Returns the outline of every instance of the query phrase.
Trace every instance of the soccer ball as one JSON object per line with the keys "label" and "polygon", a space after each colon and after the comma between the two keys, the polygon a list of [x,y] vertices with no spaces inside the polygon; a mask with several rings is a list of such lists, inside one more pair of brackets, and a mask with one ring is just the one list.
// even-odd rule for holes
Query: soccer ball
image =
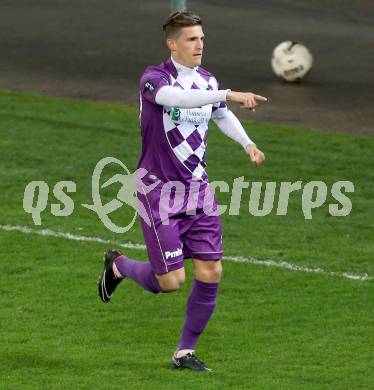
{"label": "soccer ball", "polygon": [[308,48],[299,42],[291,41],[284,41],[275,47],[273,51],[271,63],[272,68],[275,74],[280,77],[289,82],[301,81],[301,80],[311,69],[313,62],[313,57]]}

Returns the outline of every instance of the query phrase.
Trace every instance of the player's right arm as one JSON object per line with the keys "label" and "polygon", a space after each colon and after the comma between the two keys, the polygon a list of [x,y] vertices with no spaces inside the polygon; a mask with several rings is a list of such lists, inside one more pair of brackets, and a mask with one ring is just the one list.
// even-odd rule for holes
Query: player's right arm
{"label": "player's right arm", "polygon": [[184,90],[170,86],[163,86],[157,93],[155,99],[156,103],[162,105],[171,107],[174,106],[181,108],[194,108],[223,101],[226,101],[226,96],[229,90],[200,90],[196,89]]}
{"label": "player's right arm", "polygon": [[225,100],[234,102],[239,103],[241,108],[253,110],[254,111],[256,106],[258,105],[258,102],[266,102],[268,98],[249,92],[239,92],[231,91],[231,90],[227,93],[226,98],[227,99]]}
{"label": "player's right arm", "polygon": [[257,101],[268,101],[265,97],[248,92],[236,92],[229,89],[223,90],[219,89],[211,90],[203,90],[195,89],[185,90],[173,87],[170,84],[168,74],[156,67],[149,67],[143,75],[140,84],[140,89],[143,97],[147,100],[154,104],[172,107],[187,108],[194,108],[216,103],[221,102],[230,101],[239,103],[242,108],[253,110],[257,105]]}
{"label": "player's right arm", "polygon": [[223,101],[226,101],[226,95],[231,90],[205,90],[193,89],[185,90],[171,86],[169,79],[169,75],[161,69],[157,67],[152,66],[147,68],[140,81],[140,89],[142,97],[151,103],[169,107],[190,108],[194,108]]}
{"label": "player's right arm", "polygon": [[188,90],[184,90],[170,86],[163,86],[157,93],[155,99],[156,103],[165,106],[176,106],[182,108],[193,108],[224,101],[230,101],[239,103],[241,108],[255,110],[255,108],[258,104],[258,101],[267,101],[267,98],[250,92],[236,92],[229,90],[196,90],[192,89]]}

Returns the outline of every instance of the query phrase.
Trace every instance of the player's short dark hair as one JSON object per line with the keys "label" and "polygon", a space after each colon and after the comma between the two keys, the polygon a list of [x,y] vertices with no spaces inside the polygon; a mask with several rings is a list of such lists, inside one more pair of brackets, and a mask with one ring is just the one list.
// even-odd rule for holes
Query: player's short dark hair
{"label": "player's short dark hair", "polygon": [[165,32],[166,38],[177,35],[180,29],[184,27],[196,26],[197,25],[202,25],[202,21],[200,16],[188,11],[183,11],[181,12],[179,11],[174,13],[170,14],[163,25],[163,31]]}

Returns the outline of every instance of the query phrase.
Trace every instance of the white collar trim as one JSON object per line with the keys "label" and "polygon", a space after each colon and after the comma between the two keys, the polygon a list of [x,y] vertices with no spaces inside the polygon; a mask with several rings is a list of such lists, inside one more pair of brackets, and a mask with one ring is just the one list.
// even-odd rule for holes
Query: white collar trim
{"label": "white collar trim", "polygon": [[171,57],[171,60],[173,63],[179,74],[180,73],[195,73],[198,67],[198,66],[191,68],[178,63]]}

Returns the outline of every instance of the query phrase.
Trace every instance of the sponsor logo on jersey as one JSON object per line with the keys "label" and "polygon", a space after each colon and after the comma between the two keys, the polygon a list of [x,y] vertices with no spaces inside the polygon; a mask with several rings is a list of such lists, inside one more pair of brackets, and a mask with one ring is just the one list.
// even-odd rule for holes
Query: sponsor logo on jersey
{"label": "sponsor logo on jersey", "polygon": [[188,109],[182,109],[177,107],[173,107],[171,111],[171,117],[172,121],[179,123],[185,122],[189,122],[198,125],[204,123],[208,123],[211,117],[211,105],[207,105],[200,108]]}
{"label": "sponsor logo on jersey", "polygon": [[173,258],[180,256],[183,254],[182,248],[179,248],[174,251],[166,251],[165,254],[166,259]]}
{"label": "sponsor logo on jersey", "polygon": [[173,121],[179,121],[180,119],[180,109],[177,107],[173,107],[171,112],[171,116]]}
{"label": "sponsor logo on jersey", "polygon": [[153,92],[155,88],[154,85],[151,81],[147,81],[145,84],[145,89],[149,91],[151,93]]}

